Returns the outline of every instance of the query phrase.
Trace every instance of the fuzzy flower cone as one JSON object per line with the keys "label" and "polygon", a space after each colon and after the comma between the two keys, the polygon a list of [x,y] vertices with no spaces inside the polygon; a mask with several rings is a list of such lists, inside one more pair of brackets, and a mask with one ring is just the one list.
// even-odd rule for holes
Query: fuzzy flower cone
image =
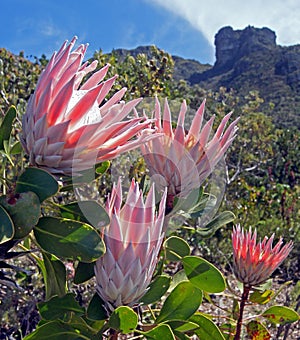
{"label": "fuzzy flower cone", "polygon": [[187,106],[185,101],[182,103],[176,128],[172,129],[172,122],[170,108],[166,99],[162,116],[161,112],[160,103],[156,97],[155,112],[155,124],[158,133],[164,134],[161,137],[141,145],[141,149],[152,179],[156,184],[158,189],[168,188],[168,197],[176,196],[181,197],[186,197],[192,190],[201,186],[205,180],[211,173],[216,165],[224,155],[230,145],[235,137],[237,129],[236,126],[238,119],[231,123],[227,129],[225,128],[231,114],[226,115],[222,121],[213,137],[210,139],[211,132],[214,119],[214,116],[202,127],[205,103],[203,102],[194,117],[188,132],[185,131],[184,125],[185,115],[187,111]]}
{"label": "fuzzy flower cone", "polygon": [[[83,78],[97,67],[97,61],[93,61],[90,65],[86,62],[82,64],[88,45],[81,45],[72,51],[77,38],[75,36],[70,43],[66,41],[57,53],[55,52],[40,77],[35,91],[29,101],[26,112],[23,118],[21,142],[29,158],[31,164],[45,169],[51,173],[70,176],[74,175],[83,170],[91,168],[95,163],[111,159],[126,151],[133,149],[151,138],[153,130],[149,128],[152,121],[139,117],[123,120],[142,99],[138,99],[125,103],[121,100],[126,91],[125,87],[107,100],[106,97],[114,83],[116,77],[103,81],[110,65],[105,66],[93,74],[87,81],[82,84]],[[138,138],[133,139],[139,131]]]}
{"label": "fuzzy flower cone", "polygon": [[233,267],[236,278],[247,286],[251,287],[262,283],[269,279],[274,270],[287,258],[293,246],[292,241],[282,246],[283,242],[281,237],[277,243],[273,248],[272,244],[274,239],[274,233],[270,238],[266,237],[257,243],[257,236],[256,229],[253,234],[250,229],[248,232],[246,231],[238,225],[239,226],[234,227],[232,234],[233,258]]}
{"label": "fuzzy flower cone", "polygon": [[138,184],[132,181],[125,204],[121,207],[122,201],[122,189],[120,179],[117,186],[114,186],[111,194],[107,202],[106,209],[110,217],[110,225],[104,230],[104,239],[106,246],[106,253],[96,262],[95,271],[97,286],[97,292],[105,303],[108,310],[112,311],[116,307],[123,305],[134,306],[144,294],[152,278],[157,262],[164,234],[162,230],[164,219],[165,210],[166,192],[164,194],[160,203],[159,212],[155,213],[155,197],[154,186],[153,184],[145,200],[143,199],[142,192],[139,188]]}

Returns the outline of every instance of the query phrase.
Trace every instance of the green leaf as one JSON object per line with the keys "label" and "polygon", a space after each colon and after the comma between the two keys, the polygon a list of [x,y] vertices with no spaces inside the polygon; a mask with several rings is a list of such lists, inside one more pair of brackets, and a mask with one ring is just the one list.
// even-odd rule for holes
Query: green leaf
{"label": "green leaf", "polygon": [[11,147],[10,154],[12,155],[16,155],[21,153],[23,149],[22,146],[22,144],[18,141]]}
{"label": "green leaf", "polygon": [[189,318],[197,310],[201,303],[202,299],[202,292],[188,281],[185,281],[178,284],[170,294],[165,301],[157,318],[156,322],[159,323],[168,320],[185,320]]}
{"label": "green leaf", "polygon": [[166,253],[166,259],[170,261],[178,261],[182,259],[182,257],[190,255],[190,248],[188,243],[184,240],[183,239],[176,236],[171,236],[164,242],[164,246]]}
{"label": "green leaf", "polygon": [[88,263],[83,262],[79,262],[75,271],[74,282],[76,284],[84,283],[85,282],[92,278],[95,274],[94,271],[94,267],[95,263],[94,262]]}
{"label": "green leaf", "polygon": [[230,211],[223,211],[217,216],[207,224],[203,227],[197,229],[197,234],[201,235],[203,237],[210,237],[219,229],[225,225],[235,220],[236,216]]}
{"label": "green leaf", "polygon": [[266,318],[271,322],[274,324],[278,324],[283,325],[290,323],[292,323],[299,320],[299,316],[297,312],[290,308],[283,306],[272,306],[263,312],[262,316]]}
{"label": "green leaf", "polygon": [[8,141],[10,138],[11,133],[13,125],[13,123],[15,119],[17,114],[15,106],[11,106],[6,113],[6,114],[1,124],[0,129],[0,149],[3,150],[4,150],[4,141]]}
{"label": "green leaf", "polygon": [[86,201],[74,202],[60,207],[62,217],[70,219],[79,221],[90,224],[96,228],[103,227],[109,224],[110,220],[108,215],[103,207],[95,201],[89,200],[91,201]]}
{"label": "green leaf", "polygon": [[193,256],[187,256],[182,259],[184,269],[187,276],[190,282],[200,289],[212,293],[218,293],[223,291],[226,287],[225,279],[220,271],[213,265],[204,259],[199,257]]}
{"label": "green leaf", "polygon": [[38,224],[34,229],[34,234],[37,242],[43,250],[44,250],[59,257],[68,258],[85,262],[92,262],[98,259],[105,251],[105,246],[101,238],[98,233],[94,228],[87,224],[70,220],[62,219],[51,217],[44,217],[39,220]]}
{"label": "green leaf", "polygon": [[21,239],[28,235],[37,223],[41,214],[41,210],[40,203],[38,196],[33,192],[27,192],[1,196],[0,199],[0,205],[2,205],[8,213],[13,221],[15,233],[14,234],[14,239]]}
{"label": "green leaf", "polygon": [[206,340],[225,340],[225,339],[220,330],[214,322],[207,317],[200,313],[197,313],[190,318],[190,321],[197,324],[200,327],[194,331],[197,336],[201,339]]}
{"label": "green leaf", "polygon": [[249,336],[251,340],[267,340],[271,339],[271,336],[267,329],[261,323],[257,321],[251,321],[246,325],[247,333]]}
{"label": "green leaf", "polygon": [[87,317],[92,320],[103,320],[107,319],[107,313],[104,307],[103,308],[104,303],[103,301],[97,293],[95,293],[89,304],[87,311]]}
{"label": "green leaf", "polygon": [[140,302],[144,303],[145,304],[151,304],[158,301],[167,291],[170,285],[171,278],[170,277],[165,275],[160,275],[162,276],[157,276],[150,284],[148,289],[145,295],[141,298]]}
{"label": "green leaf", "polygon": [[71,312],[77,315],[82,315],[85,313],[85,309],[79,305],[79,303],[75,300],[75,296],[73,293],[69,293],[61,297],[56,296],[52,297],[49,301],[38,303],[38,307],[40,314],[43,319],[48,320],[63,319],[67,314]]}
{"label": "green leaf", "polygon": [[58,320],[52,321],[45,323],[38,327],[35,331],[24,338],[23,340],[79,340],[83,339],[85,340],[98,339],[94,337],[97,331],[93,329],[81,318],[75,315],[73,315],[71,319],[66,323],[62,321]]}
{"label": "green leaf", "polygon": [[172,329],[172,330],[180,332],[188,332],[194,330],[199,327],[198,324],[194,323],[194,322],[178,320],[173,320],[175,321],[168,321],[168,323]]}
{"label": "green leaf", "polygon": [[0,205],[0,244],[1,244],[13,238],[14,234],[14,229],[13,222],[11,218],[4,208]]}
{"label": "green leaf", "polygon": [[268,303],[274,295],[275,294],[274,291],[270,290],[266,290],[262,292],[257,290],[256,290],[250,295],[249,299],[251,302],[261,304],[261,305],[264,304]]}
{"label": "green leaf", "polygon": [[34,192],[39,198],[41,202],[55,194],[58,190],[58,184],[54,177],[47,172],[43,170],[36,168],[31,167],[26,169],[19,177],[16,183],[16,192],[20,193],[30,191]]}
{"label": "green leaf", "polygon": [[110,161],[105,161],[101,163],[96,165],[95,170],[96,174],[101,175],[102,175],[109,169],[110,165]]}
{"label": "green leaf", "polygon": [[142,332],[146,339],[157,340],[175,340],[175,337],[169,325],[165,324],[161,324],[157,326],[146,332]]}
{"label": "green leaf", "polygon": [[138,317],[136,313],[129,307],[125,306],[121,306],[117,308],[116,308],[109,318],[108,325],[109,327],[121,332],[122,334],[126,334],[130,333],[135,330],[136,327],[138,322]]}
{"label": "green leaf", "polygon": [[65,296],[67,290],[66,281],[66,269],[64,265],[58,258],[53,255],[49,254],[43,252],[43,256],[45,272],[43,272],[46,295],[46,300],[56,295],[59,297]]}

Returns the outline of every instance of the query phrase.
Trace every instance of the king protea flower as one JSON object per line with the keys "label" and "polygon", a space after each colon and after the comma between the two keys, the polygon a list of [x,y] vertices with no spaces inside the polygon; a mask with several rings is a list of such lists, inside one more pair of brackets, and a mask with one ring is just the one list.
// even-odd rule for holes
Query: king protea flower
{"label": "king protea flower", "polygon": [[248,232],[239,226],[233,228],[232,236],[233,256],[233,267],[236,278],[247,286],[253,286],[258,285],[266,281],[280,264],[284,261],[291,251],[293,245],[292,241],[284,245],[281,237],[277,243],[273,248],[272,244],[274,239],[274,233],[268,240],[268,237],[264,237],[263,241],[257,242],[257,234],[256,229],[253,234],[250,227]]}
{"label": "king protea flower", "polygon": [[154,186],[153,184],[145,200],[143,199],[142,192],[139,188],[138,184],[133,181],[130,186],[125,204],[122,207],[122,192],[121,181],[114,187],[107,201],[106,209],[110,217],[110,225],[104,230],[104,239],[106,247],[106,253],[96,262],[95,271],[98,293],[110,311],[121,305],[127,305],[132,306],[138,302],[140,298],[144,295],[153,275],[157,262],[164,234],[162,230],[164,220],[166,193],[163,196],[159,206],[159,211],[155,213],[155,197]]}
{"label": "king protea flower", "polygon": [[[72,51],[77,38],[75,36],[70,43],[66,41],[57,53],[53,55],[40,77],[34,93],[29,100],[26,112],[23,118],[23,133],[21,139],[22,145],[29,156],[29,160],[32,165],[44,168],[54,174],[71,175],[91,167],[96,163],[113,158],[121,153],[132,149],[149,139],[149,133],[154,131],[148,129],[150,121],[143,118],[137,117],[122,121],[139,102],[140,98],[126,103],[120,101],[126,91],[125,87],[106,101],[106,97],[114,83],[116,76],[102,82],[110,65],[105,66],[96,72],[85,82],[81,84],[84,77],[97,68],[97,61],[82,63],[88,45],[81,45]],[[132,139],[139,132],[138,138]]]}
{"label": "king protea flower", "polygon": [[174,196],[185,197],[194,189],[200,187],[223,156],[235,137],[237,129],[236,126],[238,119],[231,123],[225,131],[225,127],[231,115],[232,114],[226,114],[213,137],[210,140],[210,135],[214,118],[213,117],[202,127],[205,104],[205,100],[201,105],[194,117],[189,130],[186,132],[184,126],[185,115],[187,110],[187,106],[185,101],[182,103],[176,128],[172,129],[172,123],[171,114],[167,99],[166,98],[162,117],[161,112],[160,103],[156,97],[155,110],[155,124],[158,133],[163,135],[156,139],[141,145],[141,149],[151,177],[156,184],[158,189],[168,188],[168,198]]}

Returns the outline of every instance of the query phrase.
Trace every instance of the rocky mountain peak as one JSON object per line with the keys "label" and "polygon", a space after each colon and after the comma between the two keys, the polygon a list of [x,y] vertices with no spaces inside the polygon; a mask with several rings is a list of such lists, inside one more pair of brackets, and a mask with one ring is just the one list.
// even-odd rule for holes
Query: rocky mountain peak
{"label": "rocky mountain peak", "polygon": [[273,31],[268,28],[256,28],[249,26],[242,30],[234,30],[230,25],[219,30],[215,37],[216,55],[216,61],[214,66],[218,68],[220,67],[224,69],[224,67],[230,68],[235,61],[240,58],[253,52],[262,51],[268,49],[272,49],[276,47],[276,35]]}

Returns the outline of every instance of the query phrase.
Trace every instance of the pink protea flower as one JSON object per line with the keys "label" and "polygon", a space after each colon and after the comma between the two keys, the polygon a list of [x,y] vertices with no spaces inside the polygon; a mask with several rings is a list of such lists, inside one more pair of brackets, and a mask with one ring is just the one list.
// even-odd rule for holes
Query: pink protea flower
{"label": "pink protea flower", "polygon": [[127,305],[131,306],[137,303],[142,296],[144,295],[153,275],[158,259],[160,249],[163,239],[164,234],[162,231],[165,209],[166,191],[160,203],[158,214],[155,211],[155,199],[154,184],[151,188],[145,201],[139,188],[138,184],[133,181],[130,186],[125,204],[121,208],[122,200],[122,189],[120,179],[117,186],[114,186],[110,196],[107,202],[106,209],[110,217],[110,225],[104,230],[104,239],[106,246],[106,252],[96,263],[95,268],[95,272],[97,284],[97,292],[106,304],[109,311],[121,305]]}
{"label": "pink protea flower", "polygon": [[266,237],[257,243],[256,239],[257,235],[256,229],[253,234],[250,227],[248,232],[239,226],[233,228],[232,236],[233,256],[233,267],[236,278],[247,286],[253,286],[258,285],[269,279],[274,270],[284,261],[289,254],[293,246],[292,241],[282,246],[283,242],[281,237],[277,243],[273,248],[272,244],[274,239],[274,233],[270,238]]}
{"label": "pink protea flower", "polygon": [[[45,169],[54,174],[73,175],[81,171],[92,167],[95,163],[114,158],[121,153],[132,149],[149,139],[149,128],[151,121],[138,117],[122,121],[139,102],[140,98],[126,103],[120,101],[126,91],[126,87],[122,89],[105,102],[107,95],[114,83],[116,76],[102,82],[110,65],[105,66],[91,76],[85,83],[81,85],[83,78],[89,73],[95,70],[98,61],[82,63],[88,45],[82,45],[71,51],[78,37],[74,37],[70,43],[65,42],[56,54],[55,52],[40,77],[35,91],[29,101],[26,112],[23,118],[23,133],[21,137],[22,144],[29,157],[31,164]],[[139,131],[139,138],[132,139]]]}
{"label": "pink protea flower", "polygon": [[163,133],[161,137],[141,145],[141,149],[152,179],[156,184],[158,189],[168,188],[168,197],[176,196],[181,197],[186,197],[192,190],[201,186],[206,178],[210,175],[216,165],[223,156],[235,137],[237,129],[236,126],[238,119],[231,123],[225,132],[225,127],[231,115],[232,114],[226,114],[213,137],[209,140],[214,118],[213,117],[202,127],[205,104],[205,100],[201,105],[194,117],[188,132],[185,132],[184,123],[187,106],[185,101],[183,101],[179,115],[176,129],[172,129],[172,123],[171,114],[167,99],[165,101],[162,118],[160,104],[156,97],[155,110],[155,124],[158,133]]}

